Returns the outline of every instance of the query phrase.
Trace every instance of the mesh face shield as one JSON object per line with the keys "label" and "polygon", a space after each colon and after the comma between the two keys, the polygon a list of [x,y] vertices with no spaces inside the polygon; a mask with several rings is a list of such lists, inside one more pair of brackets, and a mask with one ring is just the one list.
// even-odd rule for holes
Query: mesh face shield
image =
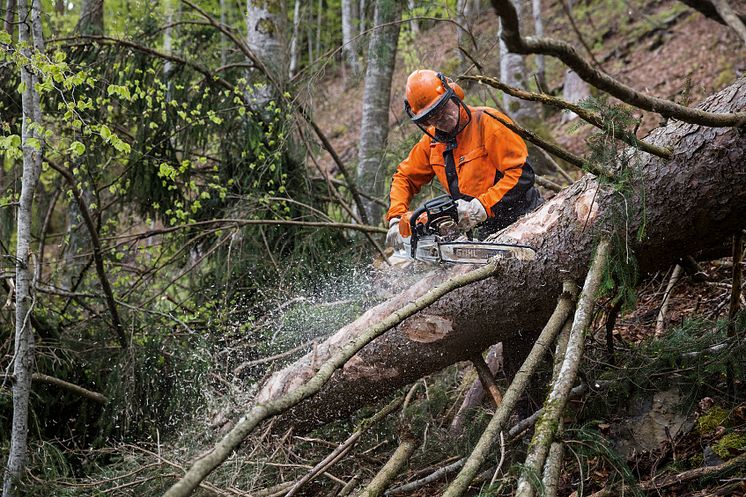
{"label": "mesh face shield", "polygon": [[[439,79],[445,91],[438,99],[427,107],[415,115],[407,99],[405,97],[404,104],[405,111],[409,117],[421,130],[435,141],[442,142],[451,140],[467,126],[471,119],[471,114],[468,108],[456,94],[452,87],[448,83],[446,77],[441,73],[437,73]],[[435,135],[429,132],[425,123],[443,109],[449,100],[453,100],[459,107],[459,119],[454,129],[449,133],[437,129]],[[467,117],[465,121],[461,119],[461,109],[463,109]]]}

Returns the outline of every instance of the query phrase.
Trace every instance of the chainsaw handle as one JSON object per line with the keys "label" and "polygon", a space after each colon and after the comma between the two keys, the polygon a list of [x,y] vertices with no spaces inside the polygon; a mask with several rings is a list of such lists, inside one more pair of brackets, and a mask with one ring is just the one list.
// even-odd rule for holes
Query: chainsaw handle
{"label": "chainsaw handle", "polygon": [[411,248],[411,256],[414,260],[416,251],[418,239],[417,224],[417,220],[422,214],[427,212],[427,208],[424,204],[418,208],[414,211],[412,213],[409,220],[410,224],[411,232],[410,244]]}

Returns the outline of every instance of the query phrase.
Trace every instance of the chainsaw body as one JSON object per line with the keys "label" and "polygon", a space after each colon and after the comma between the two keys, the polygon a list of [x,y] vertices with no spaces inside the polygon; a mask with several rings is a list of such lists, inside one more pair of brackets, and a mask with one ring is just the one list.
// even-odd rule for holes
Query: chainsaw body
{"label": "chainsaw body", "polygon": [[410,255],[412,259],[433,263],[447,263],[486,264],[492,257],[513,258],[520,260],[532,260],[535,256],[535,251],[531,248],[526,246],[475,241],[468,240],[458,227],[458,211],[456,202],[448,195],[443,195],[426,202],[413,213],[410,219],[411,234],[410,243]]}

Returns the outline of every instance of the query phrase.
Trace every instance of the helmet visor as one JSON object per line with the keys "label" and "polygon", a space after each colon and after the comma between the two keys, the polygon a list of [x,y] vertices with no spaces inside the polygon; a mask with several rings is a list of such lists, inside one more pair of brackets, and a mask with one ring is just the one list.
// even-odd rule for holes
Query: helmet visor
{"label": "helmet visor", "polygon": [[409,103],[405,98],[405,109],[411,120],[416,124],[424,124],[430,118],[438,113],[455,94],[453,90],[448,86],[446,86],[447,90],[437,99],[428,106],[416,114],[413,113]]}

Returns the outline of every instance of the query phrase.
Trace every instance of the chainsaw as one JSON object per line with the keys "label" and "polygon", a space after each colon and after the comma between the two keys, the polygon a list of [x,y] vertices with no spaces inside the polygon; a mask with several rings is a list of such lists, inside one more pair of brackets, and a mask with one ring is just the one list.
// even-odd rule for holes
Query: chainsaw
{"label": "chainsaw", "polygon": [[418,260],[433,263],[487,264],[490,258],[514,259],[525,261],[534,260],[536,253],[531,247],[520,245],[474,241],[468,239],[458,228],[458,211],[456,202],[448,195],[443,195],[426,202],[414,212],[411,217],[410,258]]}

